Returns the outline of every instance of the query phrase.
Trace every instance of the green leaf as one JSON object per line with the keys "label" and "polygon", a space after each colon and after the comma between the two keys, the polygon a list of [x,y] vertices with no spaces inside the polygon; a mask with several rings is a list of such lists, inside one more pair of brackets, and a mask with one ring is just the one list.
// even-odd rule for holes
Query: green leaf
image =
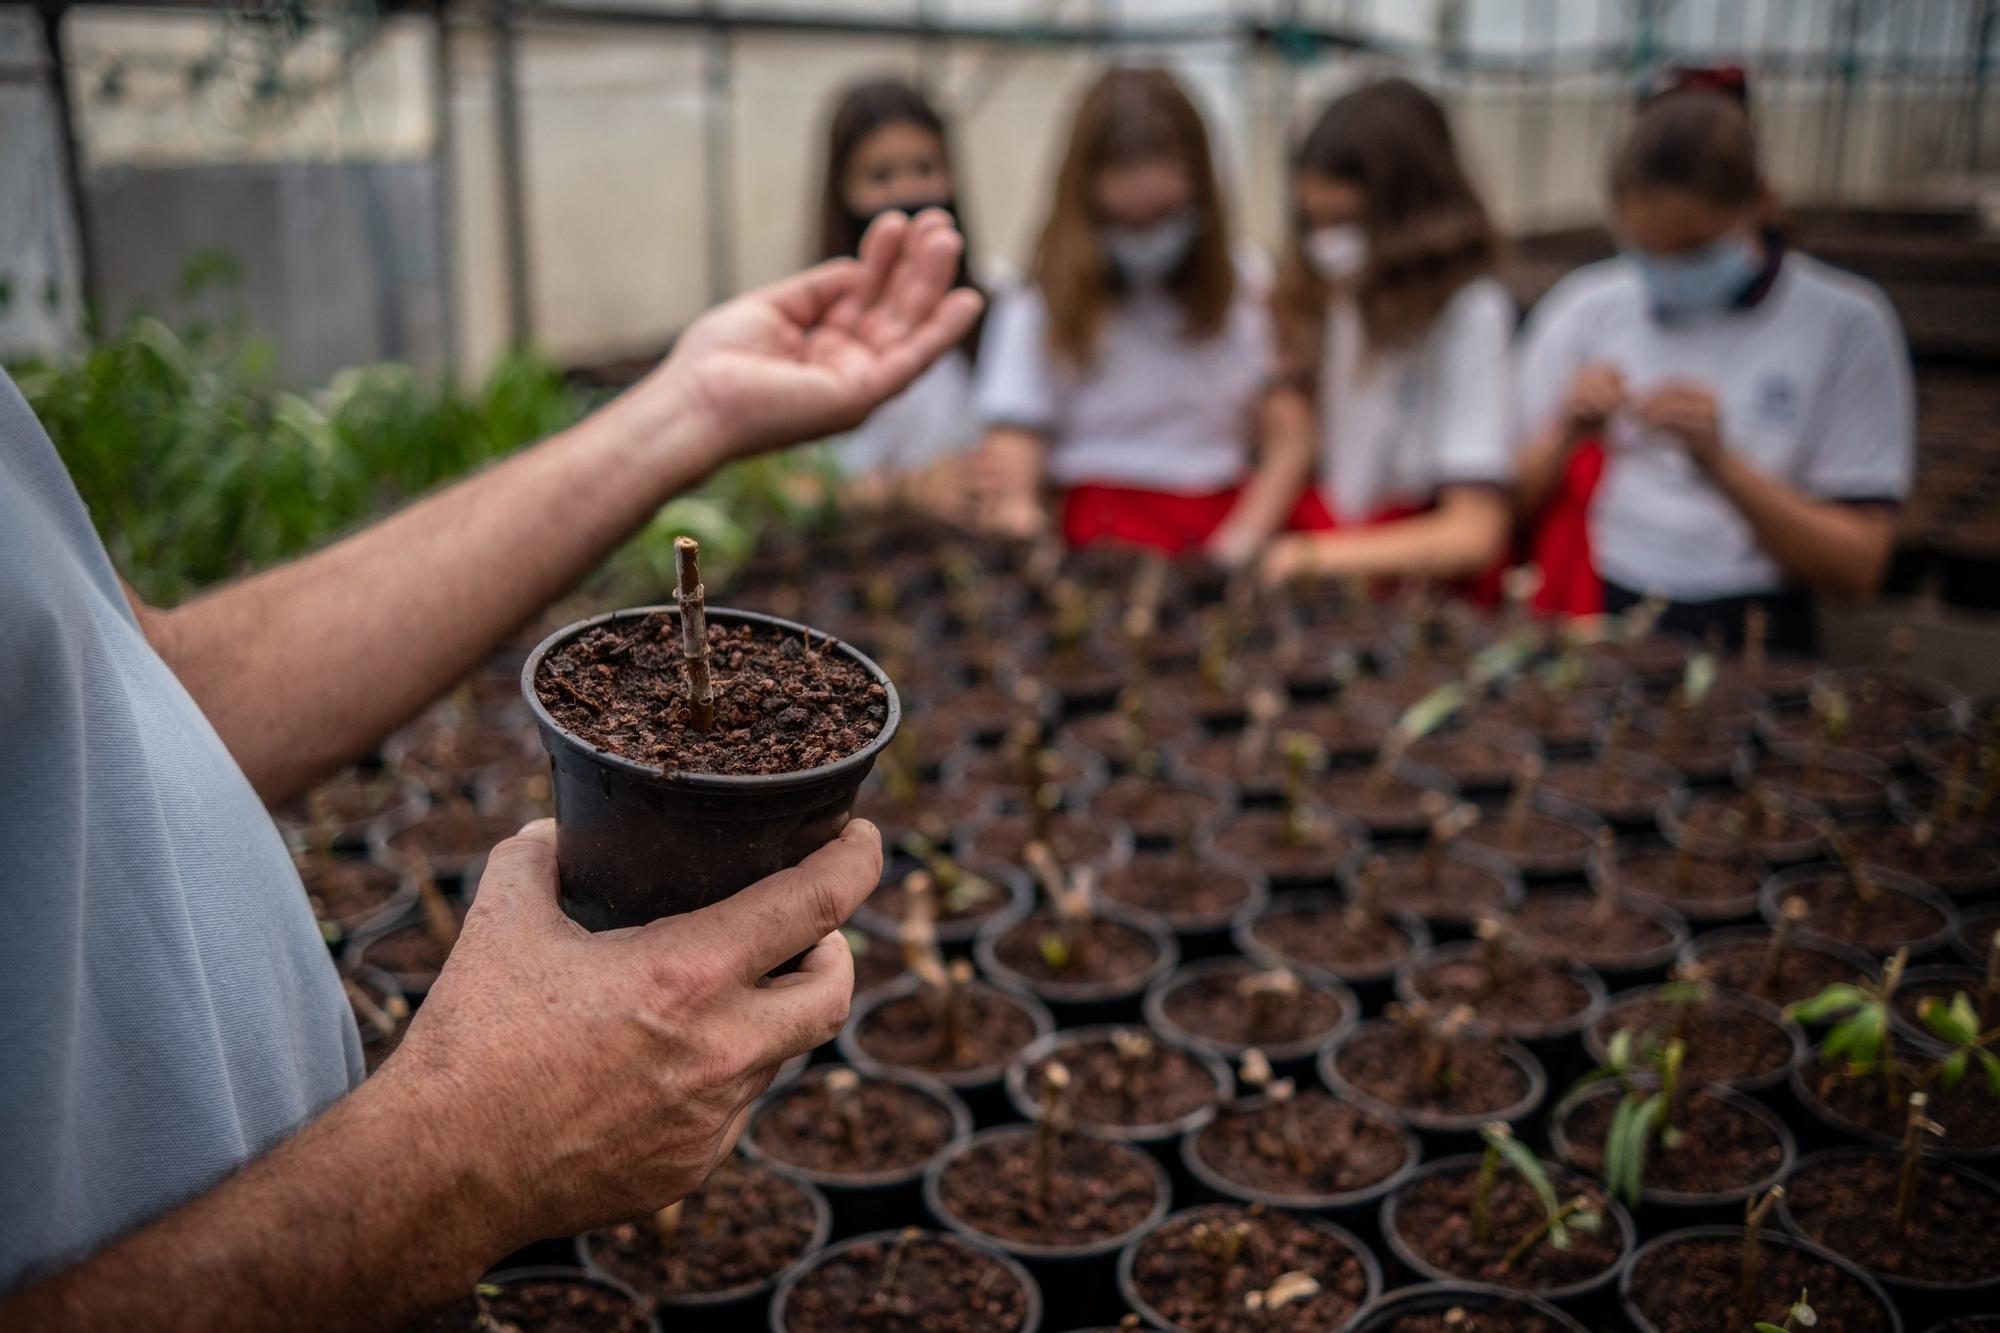
{"label": "green leaf", "polygon": [[1805,1023],[1819,1023],[1871,1002],[1870,997],[1858,987],[1848,983],[1834,983],[1814,996],[1786,1007],[1786,1015]]}
{"label": "green leaf", "polygon": [[2000,1100],[2000,1057],[1989,1051],[1979,1050],[1977,1054],[1985,1074],[1986,1085],[1989,1096]]}
{"label": "green leaf", "polygon": [[1949,1006],[1934,998],[1924,1000],[1919,1009],[1919,1016],[1923,1024],[1930,1032],[1956,1047],[1972,1045],[1978,1041],[1977,1017],[1964,994],[1960,992]]}
{"label": "green leaf", "polygon": [[1954,1090],[1962,1080],[1966,1072],[1970,1053],[1966,1050],[1962,1049],[1954,1052],[1940,1064],[1938,1074],[1941,1088],[1947,1092]]}
{"label": "green leaf", "polygon": [[1060,970],[1066,967],[1069,961],[1069,951],[1060,933],[1053,931],[1045,931],[1038,939],[1037,947],[1039,955],[1045,964],[1054,969]]}
{"label": "green leaf", "polygon": [[1536,1194],[1546,1213],[1553,1214],[1560,1210],[1560,1202],[1539,1158],[1517,1138],[1495,1136],[1486,1140],[1501,1154],[1504,1161],[1521,1176]]}
{"label": "green leaf", "polygon": [[1766,1321],[1757,1321],[1753,1326],[1755,1333],[1789,1333],[1784,1328]]}
{"label": "green leaf", "polygon": [[1412,705],[1398,718],[1394,729],[1412,741],[1420,739],[1441,724],[1462,705],[1466,697],[1466,689],[1458,683],[1448,683],[1435,689]]}
{"label": "green leaf", "polygon": [[1685,706],[1692,708],[1700,706],[1709,694],[1716,678],[1716,665],[1713,655],[1704,652],[1696,654],[1690,658],[1684,671],[1681,692]]}
{"label": "green leaf", "polygon": [[1633,1036],[1630,1028],[1621,1028],[1614,1032],[1606,1045],[1607,1058],[1606,1063],[1611,1070],[1621,1073],[1628,1071],[1631,1065]]}

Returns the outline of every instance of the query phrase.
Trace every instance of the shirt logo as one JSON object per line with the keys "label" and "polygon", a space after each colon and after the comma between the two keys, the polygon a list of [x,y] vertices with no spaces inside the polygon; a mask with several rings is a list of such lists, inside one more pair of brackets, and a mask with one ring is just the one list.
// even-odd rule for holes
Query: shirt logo
{"label": "shirt logo", "polygon": [[1799,410],[1799,396],[1797,388],[1789,378],[1781,374],[1773,373],[1765,377],[1756,389],[1755,410],[1758,420],[1763,424],[1776,427],[1788,427],[1796,424]]}

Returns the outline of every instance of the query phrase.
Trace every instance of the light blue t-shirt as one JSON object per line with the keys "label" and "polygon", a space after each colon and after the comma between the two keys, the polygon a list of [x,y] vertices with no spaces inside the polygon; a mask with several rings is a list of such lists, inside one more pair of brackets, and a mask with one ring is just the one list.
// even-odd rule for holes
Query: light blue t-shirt
{"label": "light blue t-shirt", "polygon": [[318,1113],[362,1077],[359,1037],[290,858],[258,796],[196,704],[144,638],[88,516],[53,447],[11,380],[0,373],[0,1291],[56,1269],[203,1191]]}

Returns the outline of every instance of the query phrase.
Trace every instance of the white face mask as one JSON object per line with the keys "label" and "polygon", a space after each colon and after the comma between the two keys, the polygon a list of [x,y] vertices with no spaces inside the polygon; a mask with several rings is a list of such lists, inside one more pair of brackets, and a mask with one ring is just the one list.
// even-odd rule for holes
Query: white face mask
{"label": "white face mask", "polygon": [[1321,279],[1330,282],[1345,282],[1357,277],[1366,266],[1369,257],[1368,236],[1362,224],[1349,222],[1316,229],[1305,235],[1303,249],[1308,262]]}
{"label": "white face mask", "polygon": [[1196,235],[1196,223],[1192,212],[1182,211],[1143,228],[1104,226],[1099,229],[1100,242],[1111,261],[1128,280],[1139,283],[1159,282],[1175,271],[1184,260]]}

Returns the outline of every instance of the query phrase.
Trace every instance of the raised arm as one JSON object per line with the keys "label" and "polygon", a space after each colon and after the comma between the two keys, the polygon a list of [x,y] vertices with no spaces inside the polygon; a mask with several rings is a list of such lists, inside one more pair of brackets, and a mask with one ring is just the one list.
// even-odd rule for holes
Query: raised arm
{"label": "raised arm", "polygon": [[[541,822],[494,849],[458,944],[396,1053],[365,1084],[287,1142],[202,1196],[63,1271],[0,1297],[0,1328],[65,1333],[112,1329],[170,1333],[367,1333],[404,1327],[417,1312],[463,1297],[486,1267],[527,1241],[648,1215],[696,1187],[732,1148],[746,1111],[782,1061],[834,1035],[846,1017],[852,988],[852,959],[836,927],[875,886],[881,869],[879,836],[859,820],[808,860],[706,910],[631,930],[592,936],[564,917],[557,901],[553,825]],[[809,949],[797,972],[757,984],[769,967]]]}
{"label": "raised arm", "polygon": [[962,243],[943,212],[910,219],[891,213],[871,227],[858,260],[836,260],[726,304],[695,321],[666,361],[635,387],[582,423],[306,558],[203,595],[171,612],[136,607],[149,638],[182,679],[266,801],[283,799],[362,752],[434,698],[646,522],[658,505],[732,458],[849,428],[959,339],[980,307],[975,292],[948,291]]}

